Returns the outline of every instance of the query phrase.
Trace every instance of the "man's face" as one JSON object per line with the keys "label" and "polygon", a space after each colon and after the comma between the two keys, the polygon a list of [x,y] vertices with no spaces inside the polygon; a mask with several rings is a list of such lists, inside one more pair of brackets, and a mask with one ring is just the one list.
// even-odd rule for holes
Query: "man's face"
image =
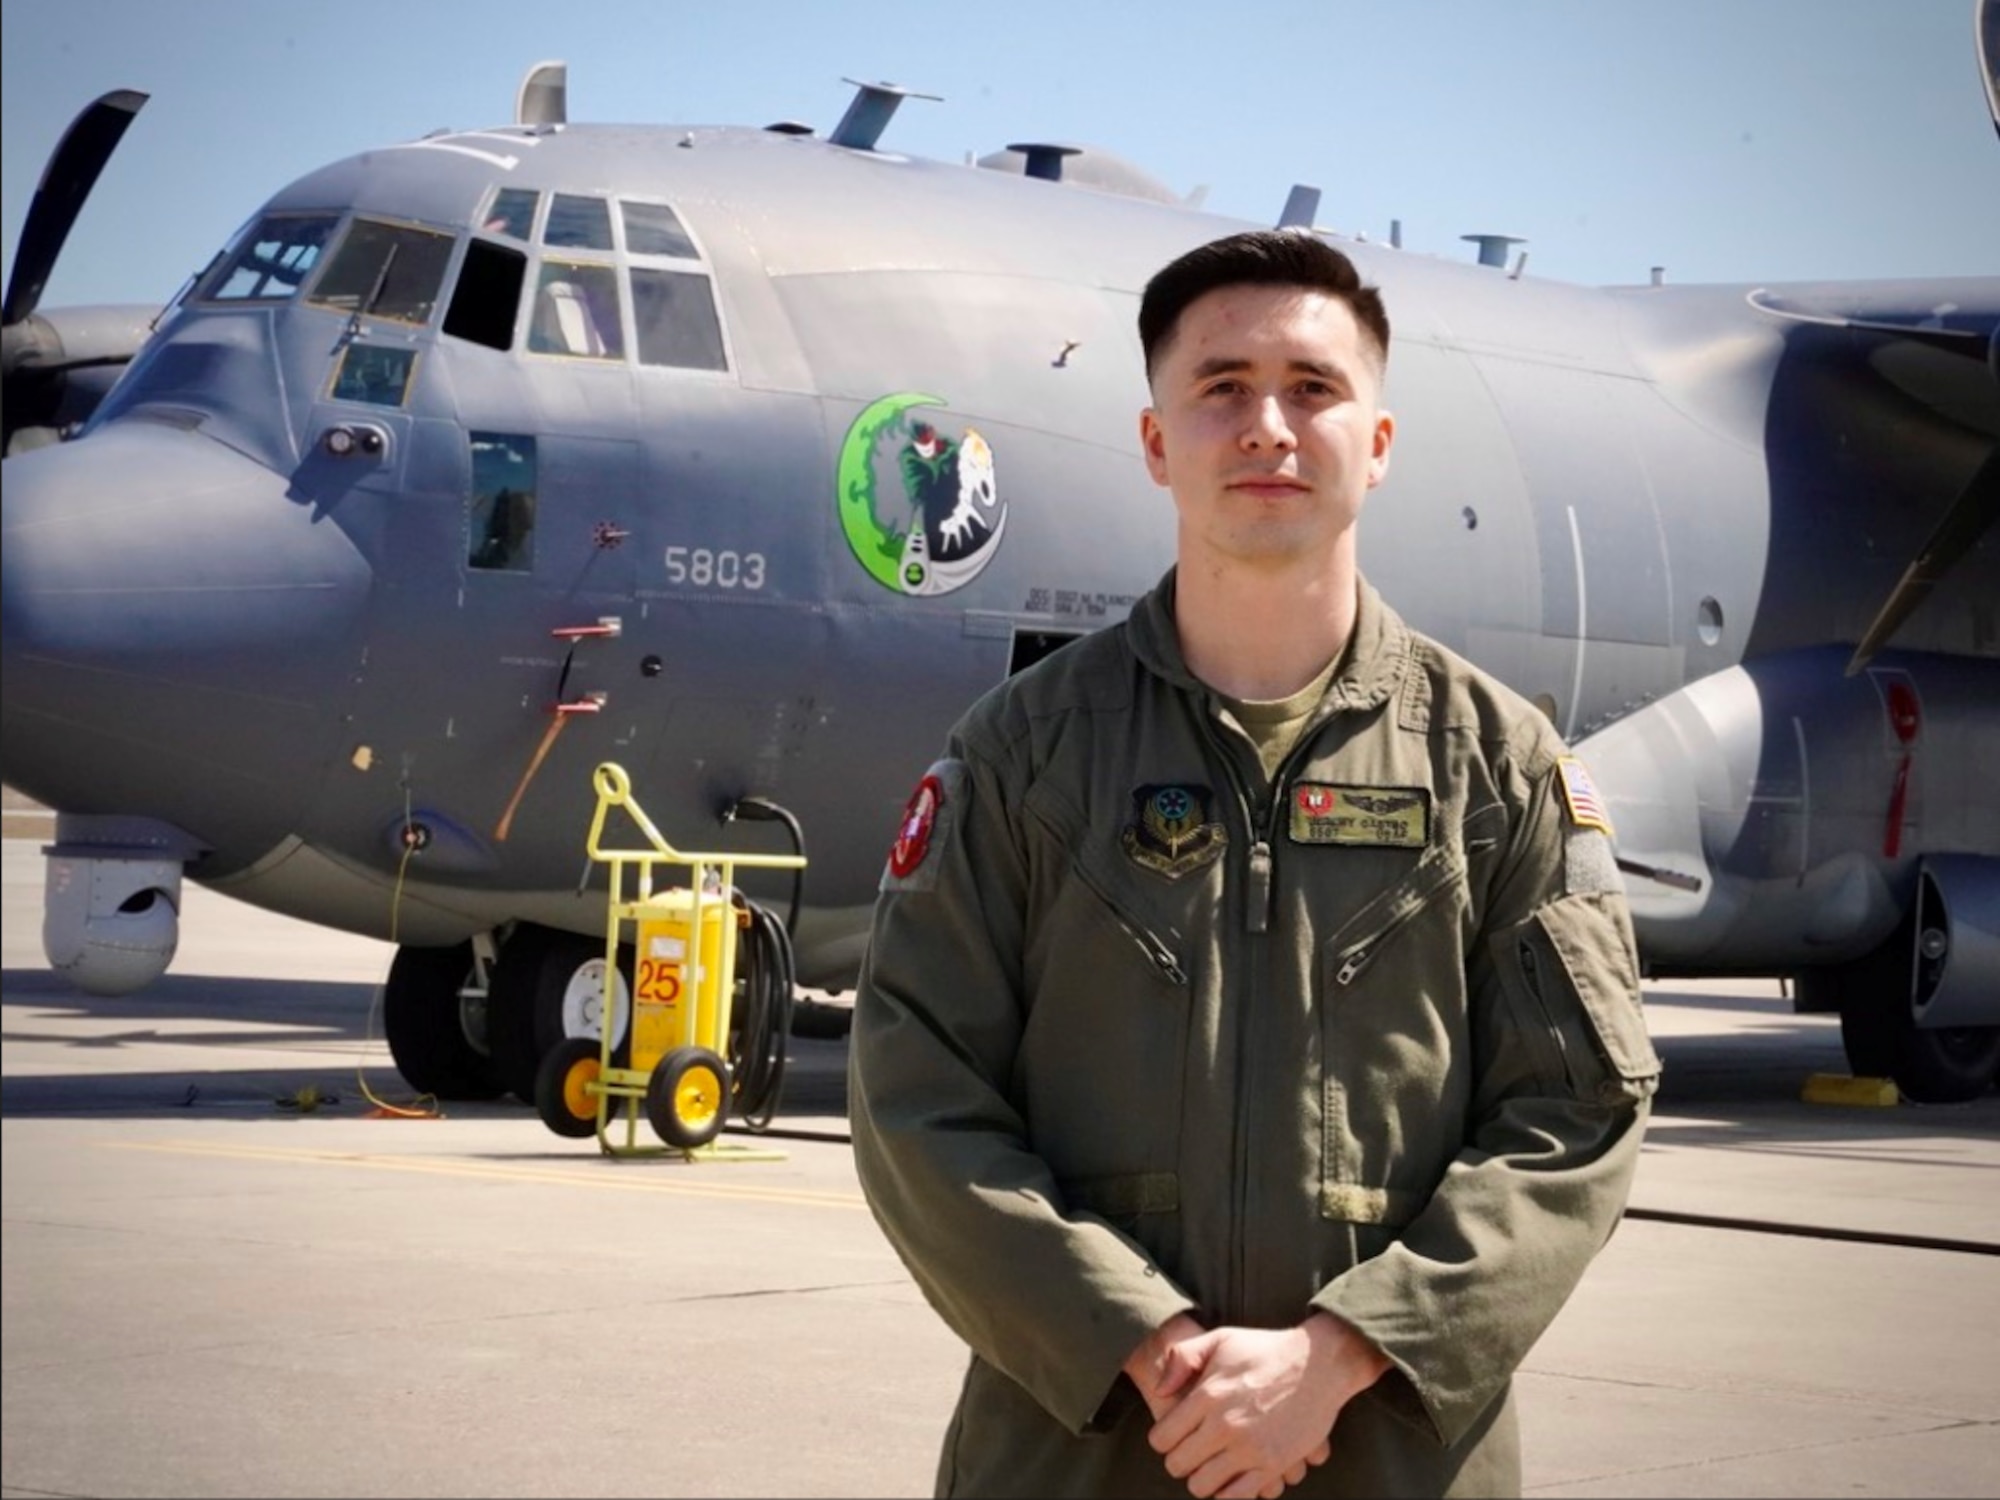
{"label": "man's face", "polygon": [[1345,303],[1322,292],[1297,287],[1242,285],[1207,292],[1185,309],[1156,365],[1152,382],[1154,405],[1141,414],[1141,442],[1153,479],[1172,490],[1180,519],[1182,565],[1245,563],[1260,566],[1328,558],[1349,547],[1364,497],[1386,475],[1394,423],[1379,406],[1380,380],[1358,324]]}

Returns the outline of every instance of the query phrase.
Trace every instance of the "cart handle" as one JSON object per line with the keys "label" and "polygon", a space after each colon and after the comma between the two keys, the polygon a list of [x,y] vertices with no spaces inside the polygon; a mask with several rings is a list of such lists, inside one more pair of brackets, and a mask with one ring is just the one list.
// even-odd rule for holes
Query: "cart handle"
{"label": "cart handle", "polygon": [[[606,863],[630,859],[649,860],[656,857],[693,866],[719,865],[748,868],[801,869],[808,863],[803,855],[763,855],[732,852],[694,853],[680,851],[667,841],[633,797],[629,775],[621,765],[609,761],[598,764],[592,776],[597,801],[587,840],[589,858]],[[612,808],[622,807],[653,847],[651,851],[607,849],[601,845],[605,822]]]}

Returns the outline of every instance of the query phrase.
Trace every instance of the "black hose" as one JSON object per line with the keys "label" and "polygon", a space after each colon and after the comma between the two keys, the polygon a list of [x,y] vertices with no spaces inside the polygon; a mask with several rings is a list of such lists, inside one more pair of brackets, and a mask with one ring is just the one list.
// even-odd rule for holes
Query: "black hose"
{"label": "black hose", "polygon": [[[781,805],[766,797],[753,796],[739,799],[723,810],[722,821],[726,823],[739,819],[758,821],[778,821],[787,828],[794,855],[804,857],[802,828],[797,817]],[[789,909],[785,925],[787,933],[795,937],[801,904],[804,866],[794,868]]]}
{"label": "black hose", "polygon": [[743,993],[735,1009],[735,1054],[731,1060],[737,1113],[749,1130],[766,1130],[776,1113],[783,1086],[796,988],[794,951],[787,927],[760,904],[743,897],[750,918],[738,967],[743,979]]}

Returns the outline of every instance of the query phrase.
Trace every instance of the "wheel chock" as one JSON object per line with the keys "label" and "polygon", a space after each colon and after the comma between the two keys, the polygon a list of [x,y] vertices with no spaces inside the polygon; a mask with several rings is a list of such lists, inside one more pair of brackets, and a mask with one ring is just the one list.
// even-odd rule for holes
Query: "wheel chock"
{"label": "wheel chock", "polygon": [[1808,1077],[1802,1092],[1802,1101],[1807,1103],[1867,1107],[1896,1107],[1902,1098],[1896,1084],[1892,1079],[1817,1073]]}

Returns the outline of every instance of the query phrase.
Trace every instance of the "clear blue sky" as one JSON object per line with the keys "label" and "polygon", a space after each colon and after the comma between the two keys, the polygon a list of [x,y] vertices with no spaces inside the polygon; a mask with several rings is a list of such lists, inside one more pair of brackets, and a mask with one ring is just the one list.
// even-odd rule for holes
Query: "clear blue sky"
{"label": "clear blue sky", "polygon": [[1470,259],[1467,230],[1526,236],[1530,275],[1587,282],[1642,282],[1657,263],[1678,283],[2000,274],[2000,146],[1976,78],[1972,0],[1214,0],[1010,0],[973,6],[893,0],[560,0],[7,0],[0,17],[4,120],[4,245],[9,261],[44,160],[76,110],[120,85],[152,94],[86,207],[49,287],[46,303],[163,300],[274,190],[326,161],[435,130],[506,123],[523,70],[538,59],[566,60],[572,120],[760,125],[790,117],[830,129],[852,94],[842,76],[889,81],[945,97],[903,105],[884,146],[953,161],[1023,139],[1084,141],[1114,149],[1182,192],[1206,183],[1214,212],[1273,221],[1294,181],[1321,188],[1320,224],[1381,239],[1399,217],[1407,249]]}

